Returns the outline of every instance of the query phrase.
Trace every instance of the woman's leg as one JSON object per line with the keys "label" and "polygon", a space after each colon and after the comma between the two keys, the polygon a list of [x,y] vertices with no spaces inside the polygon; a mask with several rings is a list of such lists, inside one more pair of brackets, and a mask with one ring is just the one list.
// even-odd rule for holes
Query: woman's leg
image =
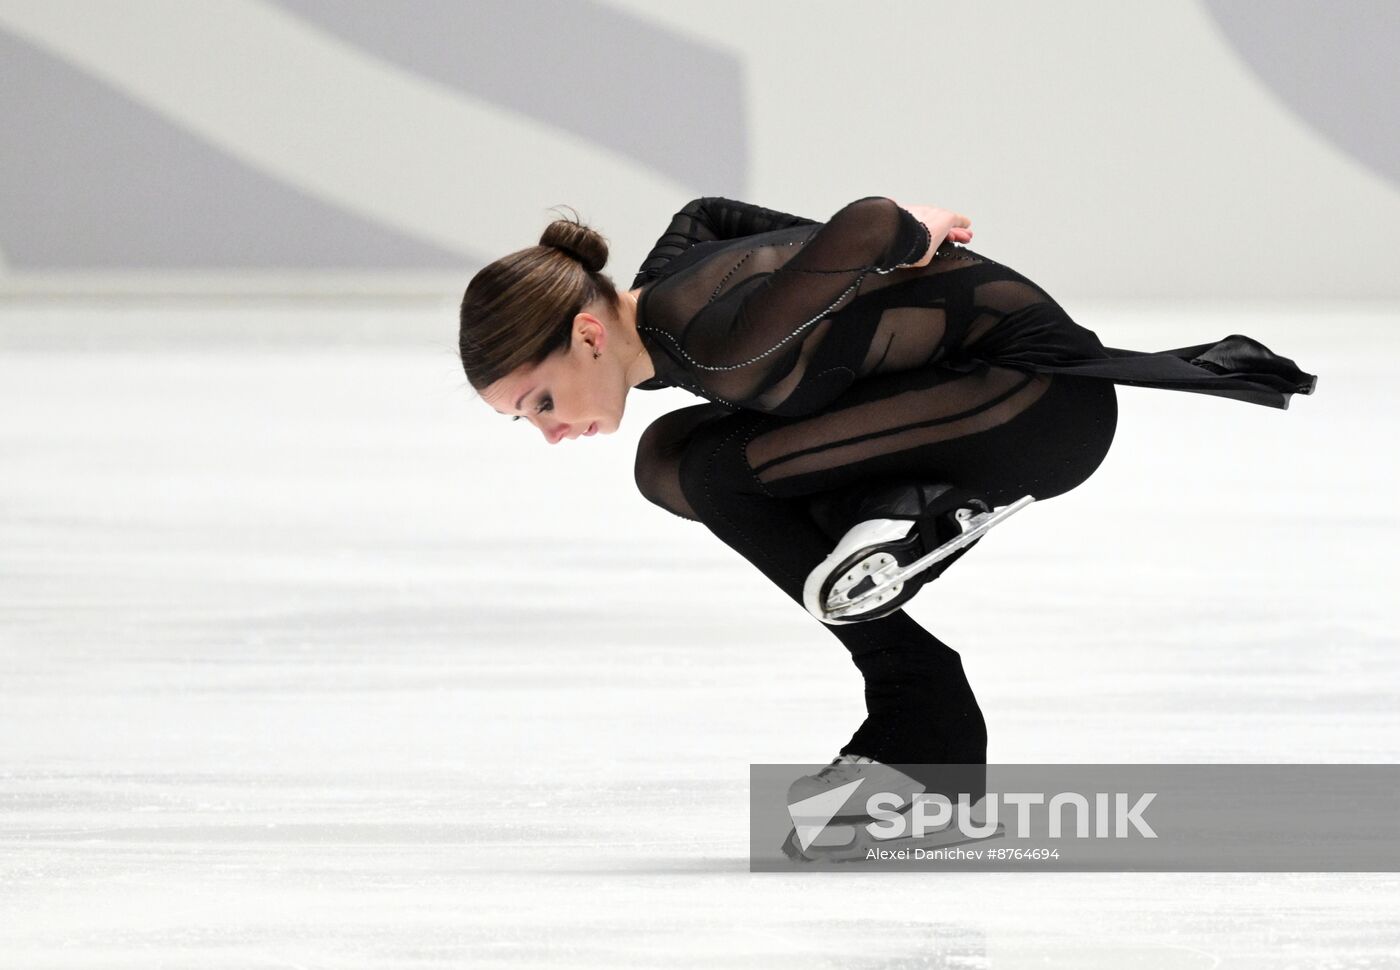
{"label": "woman's leg", "polygon": [[[985,763],[985,724],[957,654],[900,611],[878,620],[841,627],[818,626],[833,633],[847,649],[864,678],[868,717],[840,752],[862,754],[889,763]],[[635,471],[638,487],[650,501],[683,518],[702,521],[799,604],[806,573],[829,552],[835,537],[818,526],[805,501],[736,493],[719,484],[709,491],[703,461],[691,464],[687,478],[703,494],[696,510],[682,487],[681,460],[684,455],[700,456],[729,439],[736,421],[764,420],[764,416],[706,404],[681,409],[658,418],[641,436]],[[841,511],[828,512],[828,529],[844,531],[842,515],[849,515],[862,487],[838,498]],[[818,495],[817,500],[838,497]]]}
{"label": "woman's leg", "polygon": [[[869,379],[823,414],[798,420],[700,405],[665,416],[644,435],[638,458],[638,484],[649,498],[678,515],[702,522],[800,604],[805,575],[830,552],[833,531],[844,527],[839,510],[856,508],[864,490],[920,481],[949,482],[975,489],[997,505],[1028,493],[1042,498],[1068,490],[1091,473],[1105,454],[1117,412],[1111,384],[1069,378],[1032,377],[978,365],[961,371],[928,371]],[[865,679],[868,718],[842,750],[890,763],[984,763],[986,727],[957,654],[900,611],[878,620],[828,628],[846,647]],[[814,515],[813,503],[825,507],[825,528]]]}

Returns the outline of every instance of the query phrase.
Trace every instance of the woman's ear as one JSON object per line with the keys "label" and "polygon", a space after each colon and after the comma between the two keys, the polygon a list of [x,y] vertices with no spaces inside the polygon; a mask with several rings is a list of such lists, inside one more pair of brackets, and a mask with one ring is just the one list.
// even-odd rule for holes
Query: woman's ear
{"label": "woman's ear", "polygon": [[590,343],[596,352],[600,352],[604,349],[607,338],[607,330],[602,321],[591,313],[581,312],[575,316],[575,336],[580,343]]}

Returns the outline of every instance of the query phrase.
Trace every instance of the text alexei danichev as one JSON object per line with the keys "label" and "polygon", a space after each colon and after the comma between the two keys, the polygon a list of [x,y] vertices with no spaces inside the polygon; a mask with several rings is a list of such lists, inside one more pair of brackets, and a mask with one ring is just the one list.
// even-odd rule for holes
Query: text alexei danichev
{"label": "text alexei danichev", "polygon": [[983,849],[965,849],[957,847],[945,848],[918,848],[886,849],[873,847],[868,849],[865,857],[866,861],[904,861],[930,859],[935,860],[967,860],[980,861],[983,856]]}

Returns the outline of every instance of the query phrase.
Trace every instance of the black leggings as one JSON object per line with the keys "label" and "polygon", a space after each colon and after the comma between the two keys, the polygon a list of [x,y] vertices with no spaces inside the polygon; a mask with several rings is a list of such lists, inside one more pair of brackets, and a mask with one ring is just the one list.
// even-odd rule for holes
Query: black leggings
{"label": "black leggings", "polygon": [[[801,605],[804,580],[856,518],[864,496],[916,482],[951,483],[1001,506],[1028,493],[1041,501],[1068,491],[1089,477],[1106,455],[1117,425],[1115,387],[1108,381],[1062,375],[1029,374],[972,360],[955,369],[935,366],[863,379],[821,414],[783,418],[706,403],[665,414],[646,430],[637,449],[636,480],[645,497],[678,516],[700,521]],[[957,654],[901,610],[879,620],[825,627],[844,644],[864,677],[867,717],[841,751],[893,764],[984,764],[987,728]]]}

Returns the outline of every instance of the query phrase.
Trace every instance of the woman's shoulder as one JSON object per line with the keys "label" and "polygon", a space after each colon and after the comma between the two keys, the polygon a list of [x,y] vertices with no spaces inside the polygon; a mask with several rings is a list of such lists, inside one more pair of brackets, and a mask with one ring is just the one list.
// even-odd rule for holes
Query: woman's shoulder
{"label": "woman's shoulder", "polygon": [[692,271],[722,267],[721,274],[740,268],[752,254],[762,250],[782,250],[781,261],[786,259],[812,236],[816,224],[806,224],[733,239],[707,241],[694,244],[663,266],[654,266],[639,272],[634,287],[662,281]]}

